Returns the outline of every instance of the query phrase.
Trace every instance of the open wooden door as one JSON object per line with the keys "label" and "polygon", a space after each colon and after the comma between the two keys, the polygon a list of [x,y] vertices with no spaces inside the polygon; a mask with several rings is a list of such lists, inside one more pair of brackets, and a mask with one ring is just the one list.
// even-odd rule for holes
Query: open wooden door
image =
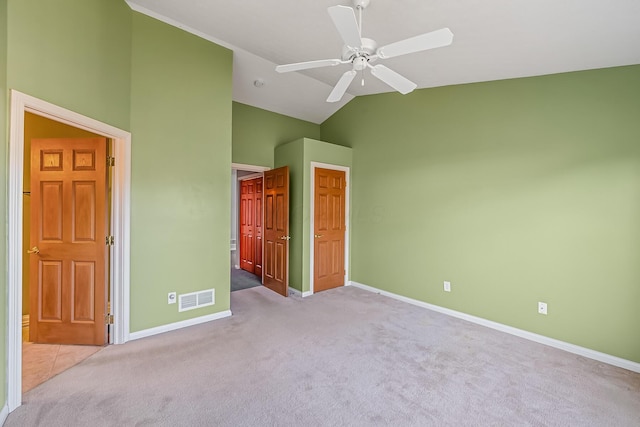
{"label": "open wooden door", "polygon": [[106,160],[107,142],[105,138],[88,138],[84,139],[34,139],[31,143],[31,235],[29,254],[30,260],[30,338],[32,342],[45,343],[105,345],[107,337],[105,323],[106,299],[106,223],[107,215],[106,192]]}
{"label": "open wooden door", "polygon": [[284,296],[288,296],[288,277],[289,233],[289,168],[286,166],[264,172],[264,212],[263,233],[264,247],[263,270],[263,285]]}
{"label": "open wooden door", "polygon": [[254,251],[254,274],[262,280],[262,260],[263,256],[262,254],[263,250],[262,245],[263,245],[262,236],[263,210],[263,178],[255,178],[255,196],[254,200],[255,212],[255,221],[254,234],[255,238]]}
{"label": "open wooden door", "polygon": [[345,277],[345,232],[346,180],[344,171],[316,168],[314,178],[314,286],[314,292],[326,290],[344,285]]}

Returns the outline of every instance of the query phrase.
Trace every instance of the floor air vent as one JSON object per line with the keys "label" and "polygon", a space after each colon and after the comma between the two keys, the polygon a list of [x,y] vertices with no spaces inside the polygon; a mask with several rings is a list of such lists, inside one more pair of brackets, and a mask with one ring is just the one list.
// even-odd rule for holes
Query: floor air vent
{"label": "floor air vent", "polygon": [[209,289],[207,290],[184,294],[179,295],[179,312],[190,310],[207,306],[214,305],[215,301],[215,289]]}

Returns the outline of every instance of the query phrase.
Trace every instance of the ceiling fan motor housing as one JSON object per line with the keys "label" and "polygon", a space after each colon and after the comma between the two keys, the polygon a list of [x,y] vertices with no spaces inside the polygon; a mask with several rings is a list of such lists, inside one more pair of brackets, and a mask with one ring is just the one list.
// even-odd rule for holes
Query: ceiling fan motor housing
{"label": "ceiling fan motor housing", "polygon": [[361,57],[365,57],[367,61],[371,60],[372,61],[376,59],[375,55],[377,48],[377,44],[374,40],[367,38],[362,38],[362,46],[355,48],[345,45],[342,52],[342,60],[352,62],[357,58]]}

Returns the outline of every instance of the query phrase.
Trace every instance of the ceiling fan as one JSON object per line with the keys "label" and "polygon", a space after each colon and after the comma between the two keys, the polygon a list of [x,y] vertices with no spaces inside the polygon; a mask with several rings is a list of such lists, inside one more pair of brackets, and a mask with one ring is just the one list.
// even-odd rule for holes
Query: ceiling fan
{"label": "ceiling fan", "polygon": [[345,44],[342,50],[341,59],[328,59],[280,65],[276,67],[276,71],[281,73],[346,64],[352,64],[352,69],[344,73],[328,97],[326,102],[336,102],[340,100],[359,71],[369,68],[372,75],[401,93],[406,94],[412,91],[417,87],[415,83],[383,65],[370,65],[377,60],[391,58],[407,54],[450,45],[453,39],[453,33],[447,28],[434,31],[383,46],[378,48],[374,40],[362,37],[361,33],[362,25],[362,12],[369,4],[371,0],[353,0],[354,7],[360,14],[357,22],[354,9],[350,7],[341,5],[329,7],[328,12],[332,19]]}

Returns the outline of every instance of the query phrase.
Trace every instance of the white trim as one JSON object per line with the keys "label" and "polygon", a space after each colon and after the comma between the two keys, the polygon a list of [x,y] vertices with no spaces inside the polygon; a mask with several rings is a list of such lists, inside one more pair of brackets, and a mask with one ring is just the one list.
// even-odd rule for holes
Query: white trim
{"label": "white trim", "polygon": [[264,173],[258,172],[252,174],[239,177],[237,177],[237,180],[240,182],[247,180],[262,178]]}
{"label": "white trim", "polygon": [[163,333],[180,329],[228,317],[233,314],[230,310],[220,312],[195,318],[172,323],[131,333],[129,335],[129,339],[130,341],[148,337]]}
{"label": "white trim", "polygon": [[7,400],[9,411],[13,411],[21,405],[22,339],[21,329],[22,309],[22,237],[23,230],[22,209],[23,164],[24,146],[24,113],[29,112],[94,133],[102,135],[113,140],[116,163],[113,172],[112,217],[112,233],[116,238],[112,254],[112,290],[111,301],[115,316],[114,331],[114,344],[125,343],[128,338],[129,325],[130,207],[130,173],[131,137],[130,133],[15,90],[11,90],[8,190],[8,247],[7,284],[8,288],[7,309],[7,387],[8,391]]}
{"label": "white trim", "polygon": [[221,46],[234,51],[248,52],[233,45],[227,42],[195,29],[167,16],[163,15],[129,0],[124,0],[132,10],[143,14],[175,27]]}
{"label": "white trim", "polygon": [[640,373],[640,363],[632,361],[562,341],[513,327],[489,320],[446,308],[410,298],[379,289],[353,281],[349,285],[411,304],[470,322],[506,333],[535,342],[562,350],[601,362],[629,370],[635,372]]}
{"label": "white trim", "polygon": [[9,413],[9,409],[7,404],[5,404],[0,412],[0,426],[4,425]]}
{"label": "white trim", "polygon": [[344,281],[344,286],[349,285],[349,264],[350,242],[349,236],[350,234],[350,187],[351,183],[350,176],[350,167],[341,166],[311,161],[310,166],[310,209],[309,213],[310,225],[309,235],[310,241],[310,289],[308,295],[314,294],[314,262],[315,240],[314,235],[315,217],[314,213],[315,205],[315,168],[321,168],[333,170],[344,171],[346,183],[345,194],[345,247],[344,254],[345,258],[344,263],[345,274]]}
{"label": "white trim", "polygon": [[304,298],[309,296],[313,294],[313,293],[308,291],[306,292],[302,292],[296,289],[289,286],[289,293],[294,295],[300,297]]}
{"label": "white trim", "polygon": [[262,166],[250,165],[246,164],[232,163],[231,168],[233,169],[245,171],[262,172],[267,171],[272,169],[273,168]]}

